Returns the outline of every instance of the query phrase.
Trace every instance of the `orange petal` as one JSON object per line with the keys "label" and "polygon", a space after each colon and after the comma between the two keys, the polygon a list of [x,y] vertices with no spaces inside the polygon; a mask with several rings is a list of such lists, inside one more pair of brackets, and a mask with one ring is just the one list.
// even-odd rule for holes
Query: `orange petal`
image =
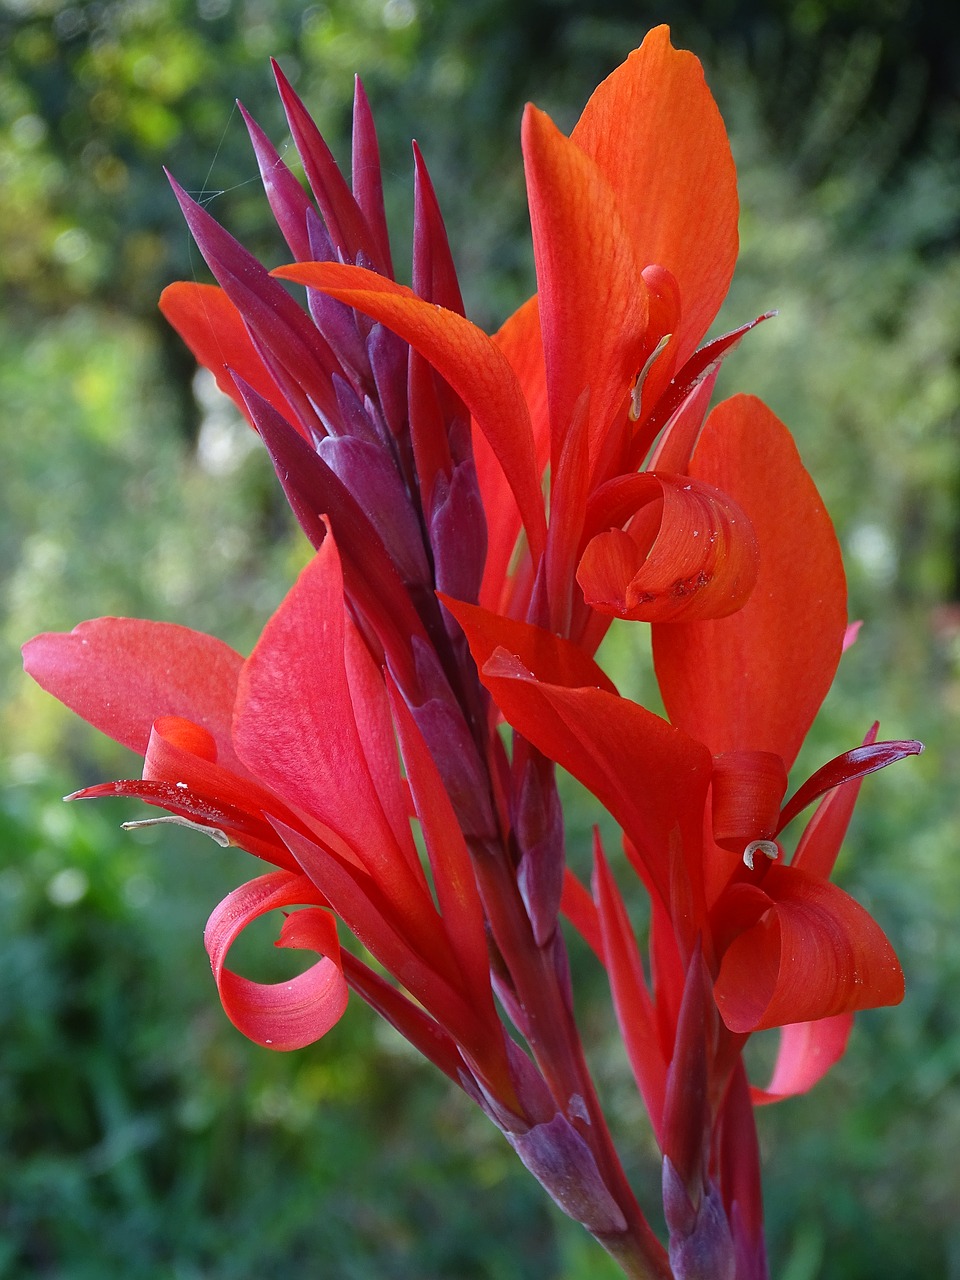
{"label": "orange petal", "polygon": [[616,194],[636,259],[644,266],[657,263],[671,271],[679,286],[682,308],[676,347],[677,365],[682,364],[694,350],[717,313],[728,288],[738,250],[736,174],[723,121],[707,86],[697,57],[671,47],[667,26],[653,29],[634,53],[596,89],[571,137],[596,162]]}
{"label": "orange petal", "polygon": [[[510,566],[522,525],[519,509],[496,455],[474,419],[473,428],[473,446],[479,486],[488,524],[488,549],[479,601],[486,607],[502,613],[509,609],[510,592],[504,588],[510,577]],[[539,480],[543,476],[550,457],[549,417],[547,406],[545,361],[539,324],[538,301],[534,295],[507,320],[493,338],[515,373],[528,409],[533,437],[536,473]]]}
{"label": "orange petal", "polygon": [[707,745],[713,755],[740,750],[765,751],[780,755],[789,769],[836,672],[846,625],[846,588],[840,552],[830,518],[786,428],[767,407],[753,397],[737,396],[714,409],[706,423],[691,464],[691,476],[720,488],[746,512],[755,532],[761,558],[756,586],[742,609],[730,617],[654,628],[653,641],[657,677],[671,721]]}
{"label": "orange petal", "polygon": [[217,286],[186,282],[175,282],[162,291],[159,303],[161,312],[189,348],[199,363],[214,374],[219,389],[231,398],[252,425],[252,419],[232,376],[236,372],[293,425],[298,426],[298,418],[255,348],[240,313],[224,291]]}
{"label": "orange petal", "polygon": [[540,319],[546,362],[552,443],[551,460],[555,469],[578,402],[585,389],[589,389],[590,459],[596,461],[602,436],[619,408],[623,408],[632,382],[642,362],[641,353],[647,325],[647,291],[636,259],[612,189],[595,163],[557,129],[547,115],[528,105],[524,116],[522,137],[537,274]]}

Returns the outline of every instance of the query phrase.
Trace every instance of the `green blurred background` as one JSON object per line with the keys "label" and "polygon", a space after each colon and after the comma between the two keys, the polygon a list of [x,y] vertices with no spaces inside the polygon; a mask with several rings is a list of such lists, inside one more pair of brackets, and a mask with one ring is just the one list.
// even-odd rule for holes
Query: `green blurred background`
{"label": "green blurred background", "polygon": [[[281,260],[234,97],[284,142],[266,57],[276,53],[345,160],[353,73],[360,70],[378,117],[398,261],[409,253],[411,134],[419,138],[441,196],[472,316],[491,328],[531,291],[532,271],[518,143],[519,110],[529,96],[569,128],[593,86],[660,20],[701,56],[730,128],[741,176],[743,253],[723,327],[780,308],[729,361],[720,390],[756,390],[788,421],[835,518],[848,561],[853,615],[865,621],[802,761],[810,768],[854,743],[877,716],[884,736],[923,737],[928,753],[867,782],[838,877],[887,927],[908,972],[905,1006],[860,1017],[848,1057],[812,1094],[761,1114],[773,1272],[780,1280],[960,1276],[960,913],[958,783],[960,684],[960,104],[960,17],[949,7],[898,0],[579,4],[558,0],[336,0],[136,0],[65,5],[51,0],[0,0],[0,628],[0,1278],[238,1280],[287,1274],[348,1280],[602,1280],[614,1273],[599,1250],[550,1206],[491,1127],[358,1002],[324,1043],[296,1055],[273,1055],[242,1040],[221,1015],[200,939],[205,916],[225,892],[257,870],[247,856],[165,828],[121,833],[122,805],[62,805],[59,796],[87,782],[136,774],[136,763],[40,694],[20,675],[17,647],[29,635],[109,612],[186,622],[247,650],[305,556],[262,453],[160,322],[155,297],[172,278],[205,277],[159,169],[163,162],[271,265]],[[653,1152],[594,964],[578,952],[582,1022],[625,1157],[648,1203],[657,1202]],[[614,635],[606,655],[625,687],[649,690],[649,663],[639,628]],[[270,973],[272,927],[246,947],[247,973]],[[593,811],[571,791],[573,856],[582,853]]]}

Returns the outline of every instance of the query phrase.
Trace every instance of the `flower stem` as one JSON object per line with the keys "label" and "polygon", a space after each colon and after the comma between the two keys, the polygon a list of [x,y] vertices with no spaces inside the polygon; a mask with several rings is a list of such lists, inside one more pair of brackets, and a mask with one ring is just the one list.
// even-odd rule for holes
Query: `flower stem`
{"label": "flower stem", "polygon": [[564,940],[558,930],[542,948],[536,944],[509,859],[502,845],[475,841],[472,849],[479,887],[495,941],[512,980],[516,997],[524,1018],[522,1032],[559,1109],[591,1149],[604,1182],[627,1221],[626,1231],[596,1236],[629,1277],[639,1280],[668,1280],[671,1274],[665,1251],[643,1215],[615,1149],[586,1061],[568,997],[560,978],[566,959]]}

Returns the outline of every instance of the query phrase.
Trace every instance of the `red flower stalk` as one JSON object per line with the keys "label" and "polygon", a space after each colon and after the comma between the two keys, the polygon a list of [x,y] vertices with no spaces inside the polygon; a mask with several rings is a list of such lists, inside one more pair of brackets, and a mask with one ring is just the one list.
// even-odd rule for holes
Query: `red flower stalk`
{"label": "red flower stalk", "polygon": [[[416,149],[412,289],[394,282],[373,120],[357,85],[351,191],[290,83],[276,75],[309,192],[244,112],[272,211],[296,261],[272,274],[306,286],[306,309],[175,183],[187,221],[220,287],[178,283],[163,293],[162,310],[260,434],[315,555],[245,660],[217,640],[169,625],[106,618],[25,646],[29,673],[94,725],[144,755],[143,778],[91,787],[77,795],[133,794],[226,844],[248,849],[275,868],[231,894],[211,915],[205,940],[226,1014],[256,1042],[290,1050],[322,1037],[340,1017],[352,987],[479,1104],[558,1203],[597,1237],[631,1276],[754,1280],[766,1274],[753,1105],[806,1090],[843,1054],[855,1010],[899,1001],[903,975],[878,924],[829,879],[863,776],[921,747],[867,739],[814,774],[784,806],[788,772],[836,671],[847,627],[844,575],[831,523],[784,427],[760,402],[738,396],[705,415],[719,364],[757,321],[698,347],[724,299],[737,252],[735,173],[722,123],[695,57],[675,50],[661,27],[594,93],[570,139],[531,106],[522,133],[539,291],[491,339],[466,319],[436,195]],[[560,907],[603,962],[627,1052],[663,1158],[664,1249],[630,1191],[587,1068],[573,1010]],[[556,762],[578,777],[621,825],[627,858],[651,901],[649,971],[599,840],[591,891],[566,871]],[[668,721],[620,695],[592,658],[612,617],[649,622]],[[225,967],[234,937],[266,910],[291,907],[278,942],[321,956],[294,981],[265,987]],[[750,1032],[782,1027],[780,1057],[767,1089],[749,1089],[741,1056]],[[778,836],[815,799],[821,800],[788,861]],[[338,946],[338,918],[388,976]],[[515,731],[509,753],[497,728],[502,717]]]}

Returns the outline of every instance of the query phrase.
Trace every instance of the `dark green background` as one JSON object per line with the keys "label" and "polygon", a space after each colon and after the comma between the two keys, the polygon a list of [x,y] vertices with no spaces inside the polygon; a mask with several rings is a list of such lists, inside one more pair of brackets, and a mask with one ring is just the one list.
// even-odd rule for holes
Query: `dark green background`
{"label": "dark green background", "polygon": [[[857,741],[876,716],[885,736],[921,736],[929,752],[867,782],[838,877],[888,928],[908,972],[905,1006],[861,1017],[846,1059],[811,1095],[761,1114],[773,1272],[781,1280],[960,1277],[960,1015],[960,886],[958,882],[960,357],[960,20],[939,6],[888,1],[577,5],[554,0],[340,0],[308,6],[279,0],[82,3],[0,0],[0,673],[0,1278],[234,1280],[285,1275],[365,1280],[601,1280],[612,1272],[600,1250],[555,1212],[491,1127],[357,1002],[324,1043],[294,1056],[273,1055],[242,1040],[221,1014],[201,944],[202,923],[221,895],[257,869],[246,856],[164,828],[124,836],[118,806],[62,805],[59,796],[87,782],[136,773],[136,763],[69,716],[20,676],[16,646],[33,633],[112,611],[180,621],[248,648],[306,556],[251,433],[216,399],[157,317],[156,294],[174,277],[205,277],[159,169],[162,163],[272,265],[281,260],[234,97],[284,143],[266,57],[277,54],[344,160],[353,72],[360,70],[378,116],[398,263],[409,253],[411,134],[421,141],[446,213],[472,316],[493,327],[533,288],[517,129],[528,96],[569,127],[592,88],[660,20],[702,57],[730,128],[741,175],[743,254],[723,320],[729,327],[773,306],[781,311],[731,358],[720,388],[758,391],[790,425],[835,518],[848,562],[853,614],[866,622],[804,755],[807,770]],[[583,1026],[626,1162],[652,1209],[658,1197],[653,1151],[594,964],[575,952]],[[644,635],[625,627],[605,651],[622,686],[651,697]],[[571,848],[582,857],[594,811],[571,788]],[[271,924],[244,949],[247,973],[272,973]]]}

